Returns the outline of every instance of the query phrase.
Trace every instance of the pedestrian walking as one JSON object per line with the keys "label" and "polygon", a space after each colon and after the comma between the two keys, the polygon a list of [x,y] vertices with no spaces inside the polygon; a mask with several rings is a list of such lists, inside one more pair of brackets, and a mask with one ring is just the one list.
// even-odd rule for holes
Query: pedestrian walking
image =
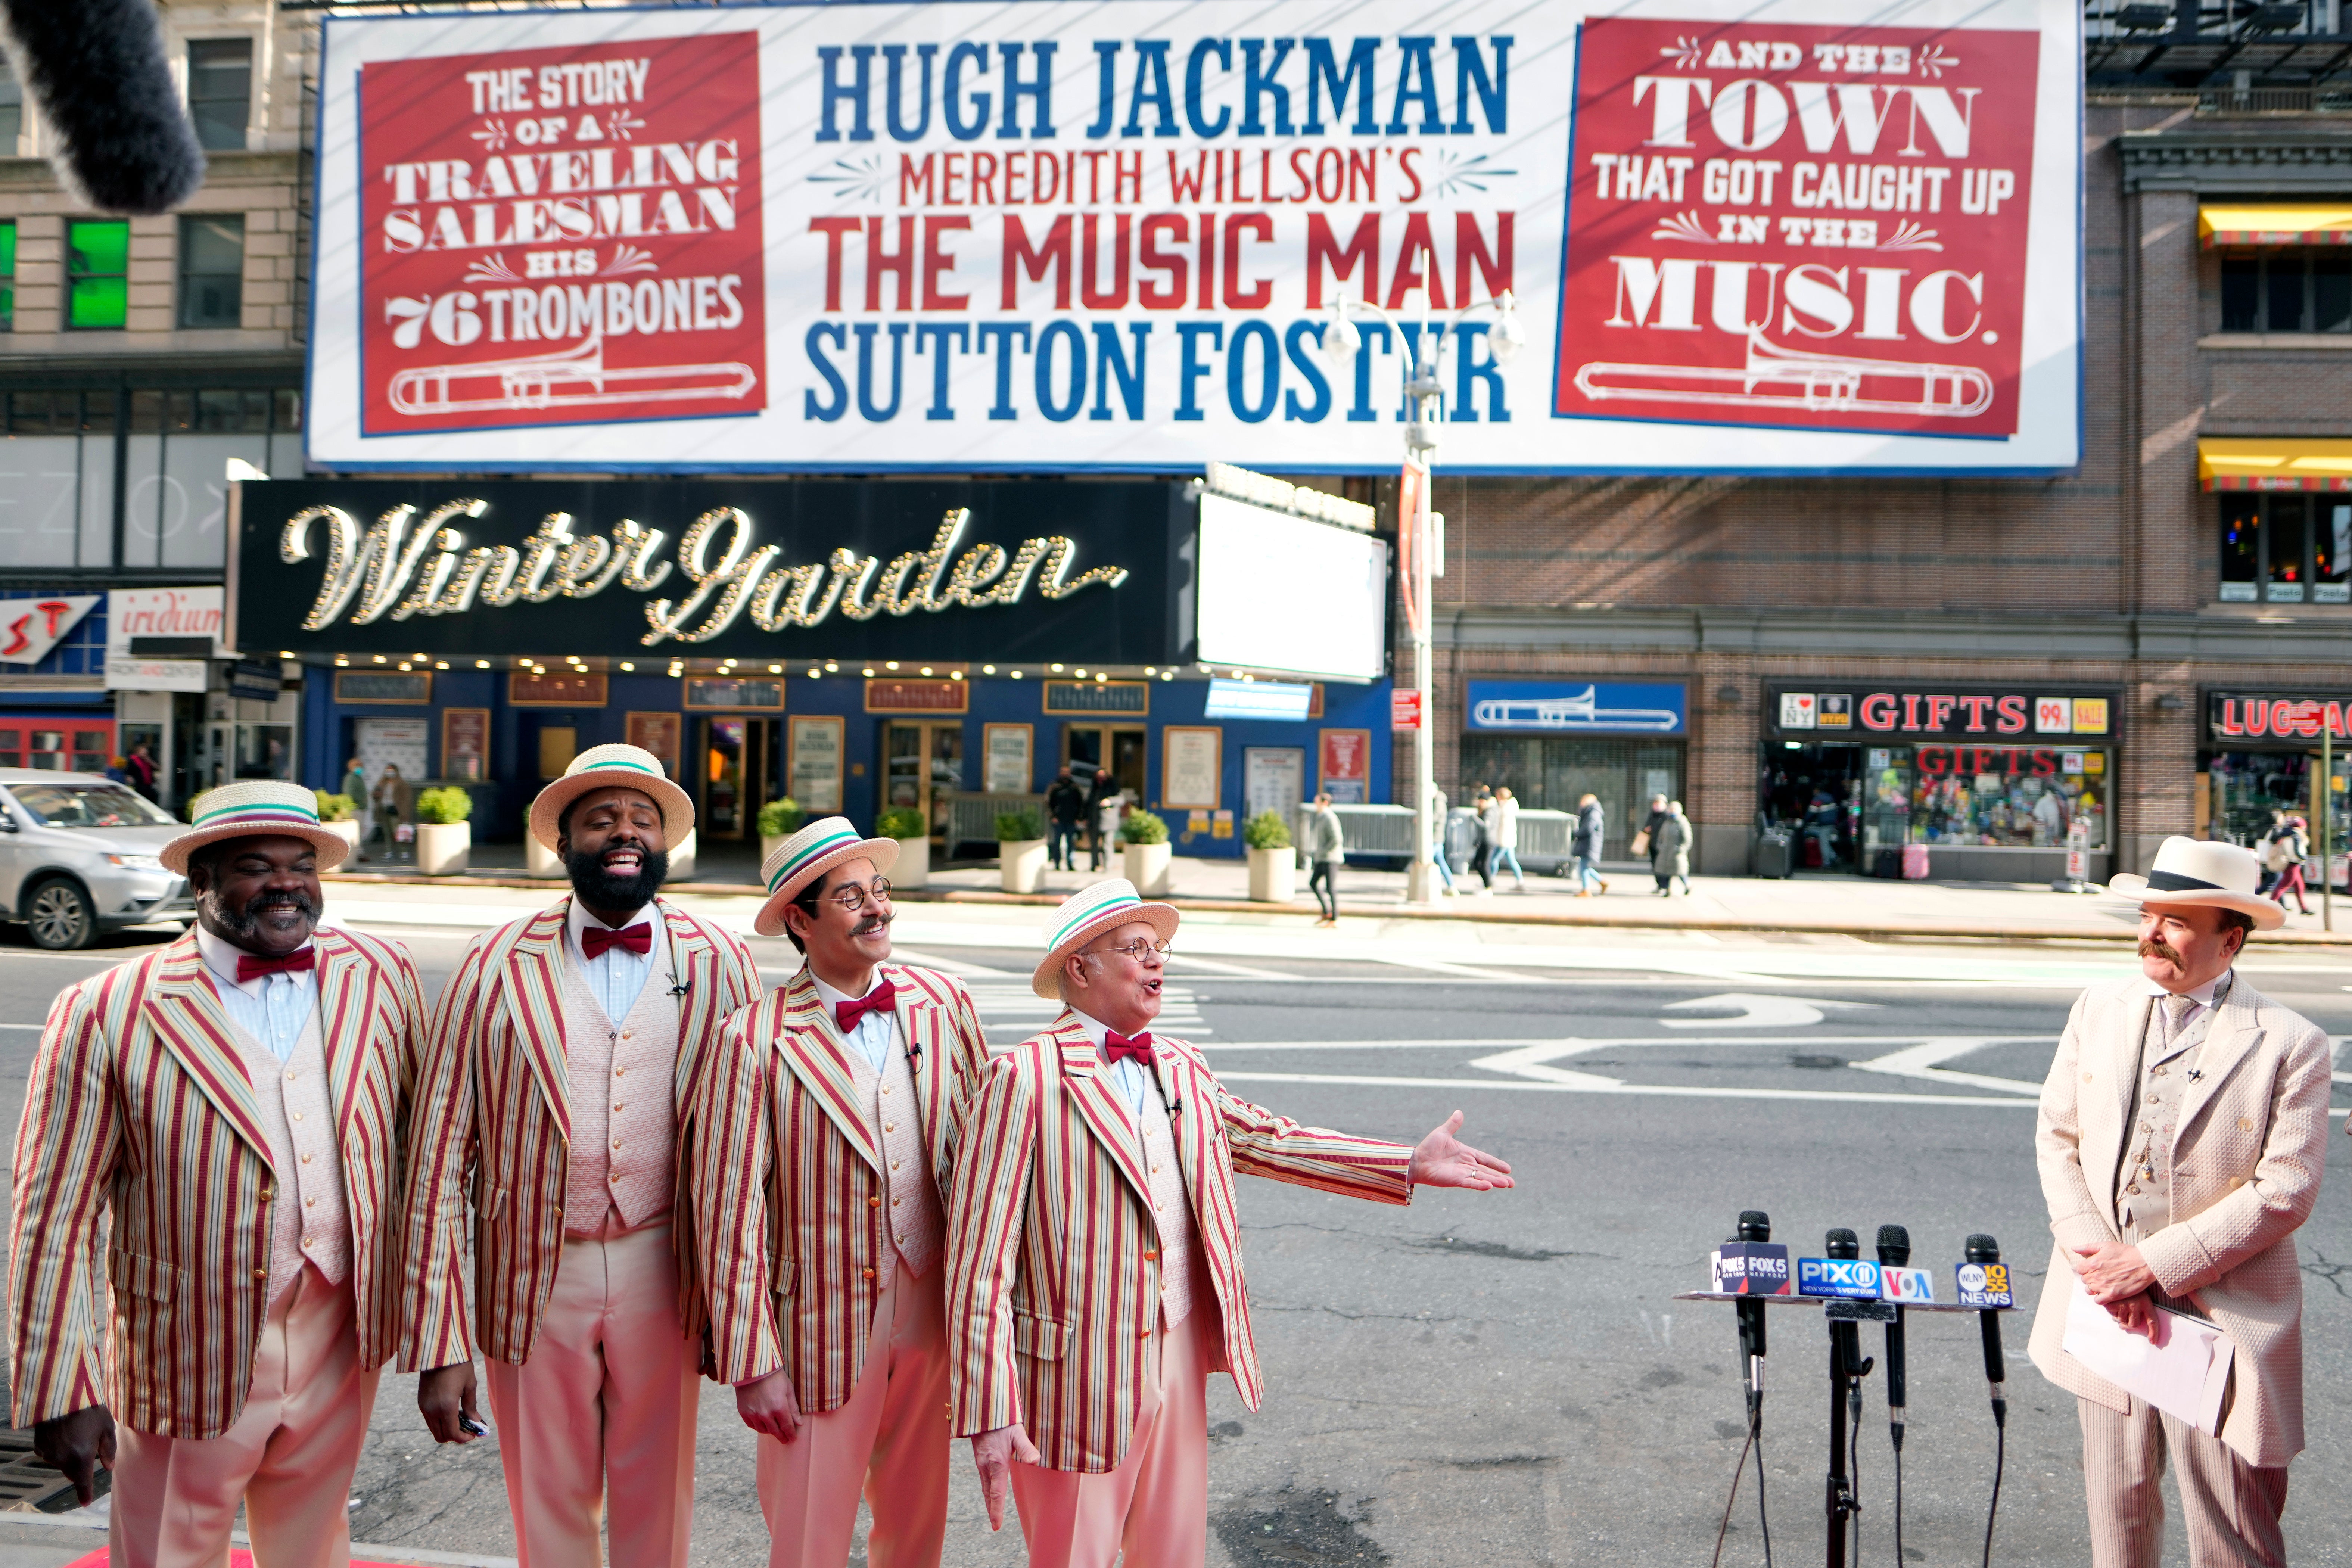
{"label": "pedestrian walking", "polygon": [[1518,805],[1512,790],[1507,785],[1496,787],[1494,823],[1494,845],[1491,855],[1494,868],[1498,870],[1507,864],[1515,878],[1515,890],[1524,892],[1526,878],[1517,854]]}
{"label": "pedestrian walking", "polygon": [[1480,896],[1491,896],[1493,889],[1492,857],[1494,846],[1493,817],[1496,805],[1495,797],[1484,783],[1474,785],[1473,826],[1474,835],[1470,866],[1481,881]]}
{"label": "pedestrian walking", "polygon": [[1685,897],[1691,892],[1688,878],[1691,826],[1680,802],[1671,802],[1654,837],[1652,862],[1658,897],[1671,896],[1673,883],[1679,880]]}
{"label": "pedestrian walking", "polygon": [[1606,831],[1605,809],[1595,795],[1587,792],[1579,801],[1572,851],[1575,858],[1580,898],[1606,892],[1608,885],[1599,869]]}
{"label": "pedestrian walking", "polygon": [[1448,801],[1444,790],[1433,784],[1431,794],[1431,815],[1433,826],[1433,840],[1429,848],[1430,858],[1438,873],[1444,895],[1457,895],[1459,890],[1454,884],[1446,848],[1448,831]]}
{"label": "pedestrian walking", "polygon": [[2300,913],[2310,914],[2305,896],[2305,861],[2312,851],[2305,819],[2296,814],[2287,817],[2282,833],[2275,841],[2279,846],[2279,874],[2268,895],[2283,908],[2289,891],[2295,897]]}
{"label": "pedestrian walking", "polygon": [[[2256,990],[2232,969],[2250,930],[2276,930],[2284,913],[2258,892],[2254,854],[2238,846],[2172,837],[2160,845],[2150,874],[2112,877],[2111,891],[2140,901],[2138,977],[2094,985],[2076,1000],[2042,1092],[2036,1140],[2039,1172],[2056,1240],[2032,1333],[2030,1356],[2048,1380],[2076,1396],[2094,1568],[2153,1568],[2164,1556],[2161,1476],[2174,1469],[2193,1563],[2284,1565],[2282,1522],[2290,1460],[2304,1447],[2302,1289],[2294,1237],[2319,1196],[2329,1117],[2331,1048],[2325,1031]],[[2200,1320],[2226,1332],[2231,1356],[2217,1432],[2158,1409],[2094,1373],[2066,1349],[2087,1306],[2101,1310],[2121,1330],[2164,1343],[2168,1321]]]}
{"label": "pedestrian walking", "polygon": [[1092,869],[1098,874],[1104,868],[1106,844],[1118,824],[1115,798],[1118,792],[1108,770],[1097,764],[1087,784],[1086,819]]}
{"label": "pedestrian walking", "polygon": [[1048,789],[1045,800],[1050,831],[1049,861],[1055,869],[1074,870],[1076,848],[1087,814],[1087,793],[1066,763]]}
{"label": "pedestrian walking", "polygon": [[1126,814],[1128,801],[1125,790],[1113,790],[1100,799],[1095,809],[1093,868],[1097,872],[1103,870],[1106,858],[1115,850],[1117,835]]}
{"label": "pedestrian walking", "polygon": [[1650,800],[1648,812],[1642,827],[1634,836],[1630,845],[1631,852],[1635,856],[1650,859],[1655,870],[1657,833],[1667,816],[1668,797],[1662,794],[1654,794]]}
{"label": "pedestrian walking", "polygon": [[1315,798],[1315,814],[1311,821],[1310,868],[1310,890],[1317,899],[1321,916],[1317,925],[1324,927],[1335,926],[1338,914],[1335,880],[1337,869],[1345,862],[1345,842],[1342,826],[1328,794],[1318,794]]}
{"label": "pedestrian walking", "polygon": [[2270,814],[2270,826],[2258,841],[2258,852],[2263,868],[2257,891],[2264,895],[2269,895],[2277,885],[2284,857],[2280,844],[2287,836],[2286,821],[2288,814],[2282,808],[2273,808]]}
{"label": "pedestrian walking", "polygon": [[133,745],[125,763],[133,790],[152,803],[158,800],[157,784],[159,771],[151,742],[143,738]]}

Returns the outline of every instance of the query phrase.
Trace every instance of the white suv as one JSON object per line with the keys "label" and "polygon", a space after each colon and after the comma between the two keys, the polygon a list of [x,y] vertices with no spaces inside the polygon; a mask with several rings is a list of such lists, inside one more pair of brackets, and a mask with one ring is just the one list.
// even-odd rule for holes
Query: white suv
{"label": "white suv", "polygon": [[126,786],[97,774],[34,769],[0,768],[0,917],[24,922],[36,946],[55,950],[82,948],[101,932],[158,921],[193,922],[194,909],[185,879],[164,868],[157,855],[184,826]]}

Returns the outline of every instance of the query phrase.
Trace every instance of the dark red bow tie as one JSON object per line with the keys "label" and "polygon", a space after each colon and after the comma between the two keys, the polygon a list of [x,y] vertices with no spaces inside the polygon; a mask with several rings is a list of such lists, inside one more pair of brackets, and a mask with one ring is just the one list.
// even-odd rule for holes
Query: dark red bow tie
{"label": "dark red bow tie", "polygon": [[641,921],[625,928],[616,930],[596,925],[583,926],[581,932],[581,947],[585,957],[593,961],[613,947],[620,947],[640,955],[648,954],[652,942],[652,931],[649,922]]}
{"label": "dark red bow tie", "polygon": [[1106,1030],[1104,1054],[1108,1061],[1114,1065],[1124,1058],[1131,1058],[1147,1068],[1155,1063],[1156,1056],[1150,1033],[1145,1031],[1131,1038],[1123,1036],[1115,1031]]}
{"label": "dark red bow tie", "polygon": [[237,961],[236,980],[241,984],[270,974],[314,971],[316,963],[315,949],[310,945],[290,953],[277,957],[240,954]]}
{"label": "dark red bow tie", "polygon": [[878,981],[863,999],[841,1001],[834,1004],[838,1030],[845,1036],[851,1034],[858,1026],[862,1018],[869,1014],[888,1014],[894,1006],[897,986],[887,979]]}

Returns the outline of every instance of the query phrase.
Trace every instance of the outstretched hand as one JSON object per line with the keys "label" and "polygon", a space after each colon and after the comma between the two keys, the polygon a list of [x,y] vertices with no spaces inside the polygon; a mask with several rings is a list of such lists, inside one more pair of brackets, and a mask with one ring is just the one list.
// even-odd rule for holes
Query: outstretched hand
{"label": "outstretched hand", "polygon": [[1011,1462],[1014,1460],[1032,1465],[1037,1464],[1041,1456],[1018,1422],[972,1436],[971,1441],[992,1531],[1002,1530],[1010,1492]]}
{"label": "outstretched hand", "polygon": [[1464,1113],[1457,1109],[1444,1123],[1426,1136],[1414,1149],[1409,1169],[1409,1179],[1413,1184],[1486,1190],[1515,1186],[1507,1163],[1463,1143],[1454,1136],[1463,1124]]}

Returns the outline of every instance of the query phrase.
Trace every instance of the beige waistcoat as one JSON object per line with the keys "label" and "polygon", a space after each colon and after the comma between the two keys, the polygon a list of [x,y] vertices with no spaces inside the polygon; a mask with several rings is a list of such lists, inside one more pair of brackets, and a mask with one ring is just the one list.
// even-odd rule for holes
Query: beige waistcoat
{"label": "beige waistcoat", "polygon": [[[626,1228],[639,1228],[667,1217],[674,1201],[677,1112],[674,1084],[681,1022],[678,1000],[664,983],[668,971],[659,954],[627,1016],[616,1027],[590,987],[567,935],[559,941],[567,1079],[572,1127],[565,1201],[566,1236],[593,1237],[602,1233],[608,1209],[617,1209]],[[656,942],[666,942],[667,932],[656,923]]]}
{"label": "beige waistcoat", "polygon": [[907,1053],[894,1017],[892,1048],[887,1054],[884,1071],[877,1073],[853,1042],[844,1045],[860,1104],[868,1121],[868,1135],[884,1154],[886,1234],[892,1245],[880,1249],[879,1284],[887,1289],[901,1264],[917,1279],[929,1272],[939,1261],[946,1229],[943,1205],[936,1188],[924,1140],[923,1120]]}
{"label": "beige waistcoat", "polygon": [[260,1123],[268,1142],[274,1172],[268,1307],[274,1308],[294,1284],[306,1262],[316,1266],[330,1284],[341,1285],[351,1276],[352,1246],[319,1008],[313,1005],[289,1058],[283,1062],[223,1009],[251,1083]]}

